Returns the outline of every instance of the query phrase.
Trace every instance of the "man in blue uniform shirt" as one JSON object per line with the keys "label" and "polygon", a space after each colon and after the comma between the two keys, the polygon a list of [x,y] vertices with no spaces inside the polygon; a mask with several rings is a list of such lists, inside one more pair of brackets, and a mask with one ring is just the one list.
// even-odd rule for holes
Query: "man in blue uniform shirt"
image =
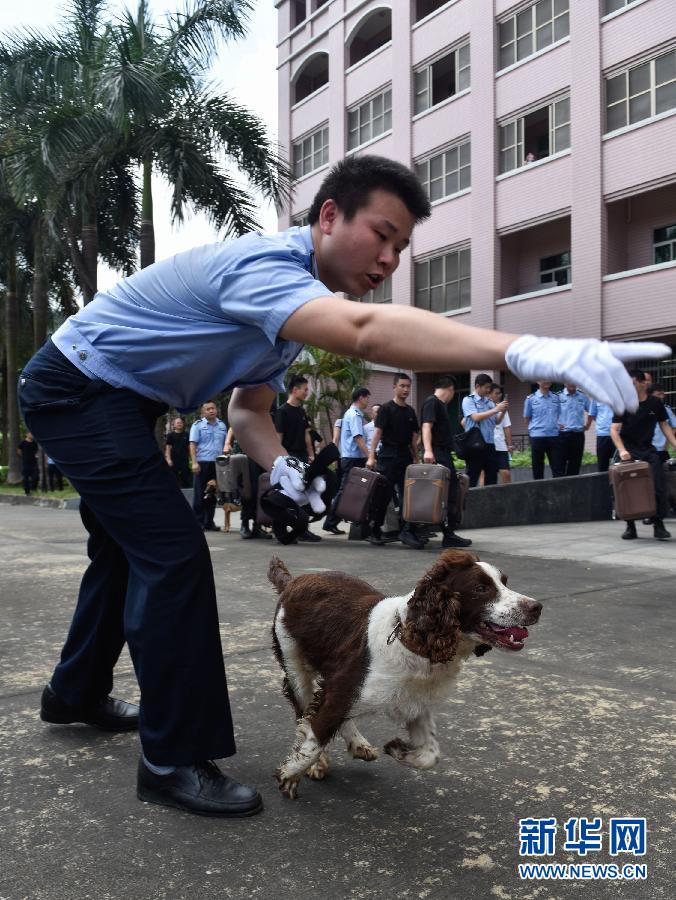
{"label": "man in blue uniform shirt", "polygon": [[586,395],[576,389],[576,385],[567,383],[558,395],[560,404],[559,437],[561,459],[560,463],[565,476],[579,475],[584,450],[584,436],[593,421],[586,415],[590,408],[590,400]]}
{"label": "man in blue uniform shirt", "polygon": [[483,450],[471,454],[467,460],[467,473],[470,480],[470,487],[476,486],[482,470],[484,472],[484,485],[493,485],[497,484],[498,462],[495,449],[495,426],[508,406],[507,400],[496,405],[489,397],[494,379],[486,373],[479,373],[475,379],[474,392],[463,399],[462,404],[465,432],[477,426],[481,432],[485,442]]}
{"label": "man in blue uniform shirt", "polygon": [[193,508],[200,523],[205,531],[219,531],[213,520],[213,509],[209,512],[204,509],[203,500],[208,480],[216,480],[215,459],[223,453],[228,431],[227,425],[218,418],[216,402],[208,401],[201,406],[202,417],[193,423],[190,430],[189,443],[192,469],[194,476]]}
{"label": "man in blue uniform shirt", "polygon": [[561,477],[563,473],[559,440],[560,401],[558,395],[551,393],[551,381],[538,381],[538,390],[526,397],[523,416],[527,420],[530,439],[533,480],[540,480],[544,478],[544,462],[546,454],[554,478]]}
{"label": "man in blue uniform shirt", "polygon": [[364,466],[369,452],[365,437],[364,412],[368,405],[371,391],[364,387],[359,387],[352,392],[352,403],[343,416],[341,422],[339,445],[340,455],[340,484],[331,506],[331,511],[324,522],[323,529],[331,533],[338,534],[344,533],[338,527],[340,520],[335,513],[351,469],[355,467]]}
{"label": "man in blue uniform shirt", "polygon": [[[81,495],[81,516],[88,531],[90,564],[84,575],[74,619],[58,665],[43,694],[41,716],[51,723],[83,722],[113,731],[139,728],[143,752],[139,760],[137,790],[140,799],[206,815],[249,816],[263,808],[260,793],[231,779],[212,762],[235,752],[220,637],[212,566],[205,536],[154,440],[153,423],[169,406],[189,411],[222,390],[233,390],[228,417],[243,450],[266,469],[275,469],[275,484],[305,484],[304,464],[286,457],[268,411],[288,367],[306,342],[337,353],[419,371],[506,367],[523,381],[543,377],[578,382],[621,412],[638,402],[622,360],[667,356],[667,346],[517,336],[473,328],[403,304],[361,304],[332,296],[335,291],[362,297],[395,271],[417,221],[430,216],[430,201],[416,176],[401,164],[378,157],[363,156],[346,159],[329,172],[313,201],[307,226],[268,236],[253,232],[233,242],[202,246],[159,262],[119,282],[66,321],[26,367],[19,380],[19,400],[29,429]],[[114,666],[126,639],[141,689],[141,710],[110,697]]]}
{"label": "man in blue uniform shirt", "polygon": [[611,437],[611,427],[613,416],[613,409],[607,404],[592,399],[589,410],[589,417],[595,424],[597,465],[599,473],[608,471],[610,461],[615,451],[615,447]]}

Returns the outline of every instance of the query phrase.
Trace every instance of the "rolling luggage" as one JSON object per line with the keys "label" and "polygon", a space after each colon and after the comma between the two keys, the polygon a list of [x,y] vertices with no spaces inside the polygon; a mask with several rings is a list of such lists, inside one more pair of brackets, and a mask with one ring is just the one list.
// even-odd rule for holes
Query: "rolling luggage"
{"label": "rolling luggage", "polygon": [[368,522],[370,509],[379,492],[385,488],[387,482],[384,476],[369,469],[355,467],[350,471],[335,512],[336,516],[356,524]]}
{"label": "rolling luggage", "polygon": [[654,517],[656,513],[656,504],[653,475],[649,463],[641,461],[629,461],[616,463],[610,466],[608,473],[610,482],[614,495],[614,505],[616,518],[626,521]]}
{"label": "rolling luggage", "polygon": [[405,475],[402,517],[406,522],[429,524],[439,524],[445,522],[448,511],[448,498],[450,479],[450,470],[445,466],[438,464],[412,464],[407,467]]}
{"label": "rolling luggage", "polygon": [[218,489],[231,499],[237,497],[244,500],[252,499],[252,492],[248,457],[244,454],[232,454],[228,456],[223,455],[216,458],[215,464]]}
{"label": "rolling luggage", "polygon": [[671,458],[663,463],[665,484],[668,500],[671,509],[676,510],[676,458]]}
{"label": "rolling luggage", "polygon": [[270,487],[270,472],[264,472],[259,476],[258,485],[256,511],[255,521],[257,525],[272,526],[273,522],[271,518],[262,508],[260,502],[261,497]]}

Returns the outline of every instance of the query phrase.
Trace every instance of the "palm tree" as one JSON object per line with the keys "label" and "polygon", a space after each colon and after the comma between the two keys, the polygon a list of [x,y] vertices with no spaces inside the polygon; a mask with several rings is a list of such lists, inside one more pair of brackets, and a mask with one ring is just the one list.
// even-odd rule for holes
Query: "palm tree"
{"label": "palm tree", "polygon": [[313,346],[306,346],[297,360],[289,369],[289,375],[302,375],[310,379],[312,390],[305,406],[311,421],[323,416],[328,423],[330,433],[333,429],[333,421],[338,409],[338,416],[350,405],[352,393],[356,387],[363,386],[368,382],[370,371],[368,364],[362,360],[329,352]]}

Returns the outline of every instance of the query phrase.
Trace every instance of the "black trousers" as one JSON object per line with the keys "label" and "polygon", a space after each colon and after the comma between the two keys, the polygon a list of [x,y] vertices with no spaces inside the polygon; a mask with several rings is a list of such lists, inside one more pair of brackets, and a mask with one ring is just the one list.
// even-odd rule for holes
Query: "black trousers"
{"label": "black trousers", "polygon": [[247,499],[242,498],[242,504],[241,519],[242,523],[251,521],[255,523],[256,517],[257,506],[258,484],[260,476],[265,470],[249,456],[248,460],[249,470],[249,475],[251,486],[251,496]]}
{"label": "black trousers", "polygon": [[63,490],[63,480],[61,472],[55,464],[51,463],[47,466],[49,491],[59,490],[59,491]]}
{"label": "black trousers", "polygon": [[561,432],[559,436],[560,450],[560,464],[562,468],[564,476],[573,476],[579,474],[584,450],[585,436],[584,432],[572,432]]}
{"label": "black trousers", "polygon": [[649,450],[644,450],[630,446],[625,444],[626,449],[630,452],[633,459],[650,463],[653,476],[656,502],[656,514],[658,518],[663,519],[669,514],[669,505],[665,475],[663,467],[663,461],[659,451],[651,447]]}
{"label": "black trousers", "polygon": [[37,461],[31,467],[22,467],[22,482],[24,491],[26,495],[37,489],[40,481],[40,475]]}
{"label": "black trousers", "polygon": [[233,755],[235,746],[221,646],[212,565],[205,536],[156,444],[153,424],[166,407],[132,392],[87,379],[49,341],[27,365],[19,381],[19,400],[27,426],[81,496],[80,515],[89,534],[88,549],[90,563],[82,579],[76,610],[62,654],[51,680],[54,691],[69,704],[87,704],[106,696],[112,688],[114,668],[126,639],[141,691],[140,736],[146,758],[158,765],[186,764]]}
{"label": "black trousers", "polygon": [[459,483],[450,449],[437,446],[432,447],[436,463],[444,466],[450,470],[450,477],[447,519],[442,525],[442,532],[445,534],[453,532],[455,527],[460,523],[461,515],[461,511],[458,506],[459,494]]}
{"label": "black trousers", "polygon": [[378,493],[372,512],[372,523],[376,528],[381,528],[384,522],[388,506],[393,496],[393,492],[397,491],[400,509],[399,516],[400,529],[405,527],[409,530],[414,530],[414,526],[410,523],[405,523],[401,514],[401,507],[403,501],[405,474],[407,466],[413,462],[410,452],[392,456],[388,455],[384,456],[378,455],[375,469],[386,478],[386,484],[383,490]]}
{"label": "black trousers", "polygon": [[470,457],[466,460],[466,472],[470,479],[470,487],[475,487],[478,483],[482,470],[484,473],[484,485],[497,485],[498,463],[494,444],[486,444],[483,450],[477,453],[472,453]]}
{"label": "black trousers", "polygon": [[214,509],[204,505],[203,500],[208,480],[216,480],[216,476],[215,461],[199,461],[200,472],[194,474],[193,489],[193,509],[198,521],[202,527],[212,527],[214,524]]}
{"label": "black trousers", "polygon": [[610,462],[615,452],[615,447],[610,436],[597,436],[596,443],[596,448],[598,471],[603,472],[608,471]]}
{"label": "black trousers", "polygon": [[172,458],[172,469],[176,477],[181,488],[190,488],[193,483],[192,473],[189,459],[182,457],[177,460]]}
{"label": "black trousers", "polygon": [[559,441],[560,435],[549,437],[532,437],[530,441],[532,460],[532,471],[534,480],[540,480],[544,478],[544,461],[546,455],[550,465],[553,477],[560,477],[564,474],[561,459],[561,449]]}

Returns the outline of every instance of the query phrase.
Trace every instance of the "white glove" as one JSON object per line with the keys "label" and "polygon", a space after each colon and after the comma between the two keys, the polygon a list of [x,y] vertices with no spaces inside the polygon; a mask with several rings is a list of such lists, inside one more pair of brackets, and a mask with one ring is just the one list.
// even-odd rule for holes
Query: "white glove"
{"label": "white glove", "polygon": [[618,414],[635,411],[638,406],[638,395],[623,363],[646,359],[660,359],[670,355],[671,349],[665,344],[649,342],[608,342],[595,339],[563,339],[522,335],[508,347],[505,357],[508,368],[522,381],[548,380],[575,384],[596,399],[607,404]]}
{"label": "white glove", "polygon": [[277,487],[300,506],[309,505],[315,514],[320,514],[325,511],[325,505],[320,496],[326,488],[325,480],[321,477],[315,477],[309,486],[305,485],[304,476],[308,468],[307,464],[292,457],[283,457],[279,456],[274,462],[270,478],[271,487]]}
{"label": "white glove", "polygon": [[319,476],[314,478],[306,491],[308,502],[314,514],[318,515],[324,512],[326,508],[321,496],[326,489],[326,483],[323,477]]}

